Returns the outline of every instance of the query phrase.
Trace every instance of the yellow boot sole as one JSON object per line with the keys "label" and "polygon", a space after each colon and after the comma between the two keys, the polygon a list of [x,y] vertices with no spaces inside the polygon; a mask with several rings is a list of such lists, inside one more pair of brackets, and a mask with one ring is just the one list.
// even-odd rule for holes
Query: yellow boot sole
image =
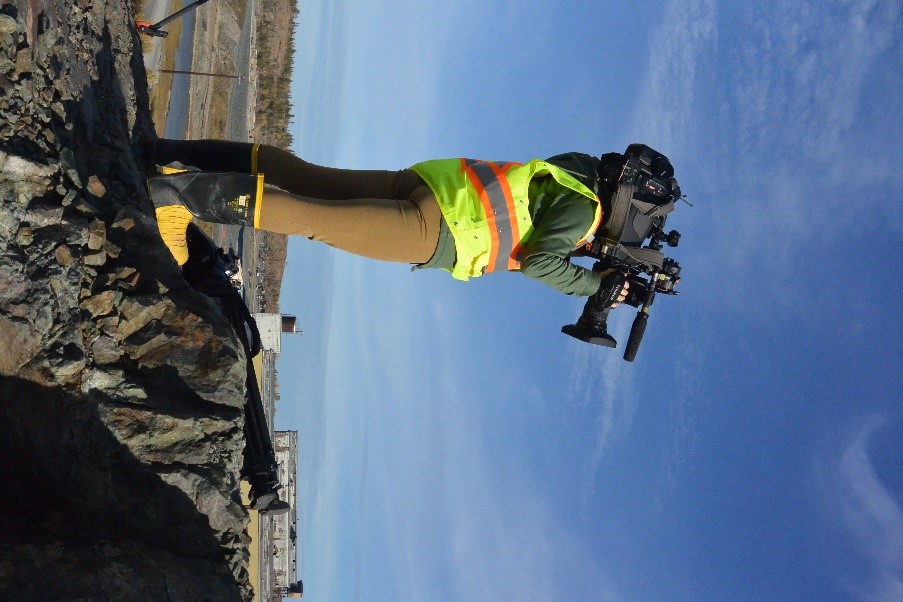
{"label": "yellow boot sole", "polygon": [[[155,209],[156,218],[162,239],[179,265],[184,265],[189,258],[186,235],[188,224],[192,222],[193,216],[185,207],[174,205]],[[166,175],[182,173],[188,170],[167,166],[159,166],[160,174]]]}
{"label": "yellow boot sole", "polygon": [[186,236],[187,228],[194,217],[188,209],[180,205],[172,205],[156,208],[155,212],[159,231],[164,242],[176,261],[181,266],[187,262],[189,256]]}

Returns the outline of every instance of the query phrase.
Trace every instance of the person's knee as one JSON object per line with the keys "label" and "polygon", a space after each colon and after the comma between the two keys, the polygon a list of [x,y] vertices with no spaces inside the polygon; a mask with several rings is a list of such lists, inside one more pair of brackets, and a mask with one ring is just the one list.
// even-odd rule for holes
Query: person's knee
{"label": "person's knee", "polygon": [[411,200],[416,202],[416,197],[421,197],[424,193],[425,188],[427,193],[429,190],[423,180],[413,171],[408,169],[398,171],[395,181],[393,198]]}

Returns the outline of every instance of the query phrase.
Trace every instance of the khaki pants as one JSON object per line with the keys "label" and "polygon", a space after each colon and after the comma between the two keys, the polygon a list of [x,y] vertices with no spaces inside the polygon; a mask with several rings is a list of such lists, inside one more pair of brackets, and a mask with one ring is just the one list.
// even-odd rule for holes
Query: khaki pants
{"label": "khaki pants", "polygon": [[261,145],[258,152],[257,171],[264,174],[265,187],[261,211],[260,227],[265,230],[286,234],[303,236],[355,254],[380,260],[418,264],[427,262],[436,250],[439,237],[441,214],[434,194],[412,170],[390,171],[334,169],[311,164],[279,148]]}
{"label": "khaki pants", "polygon": [[260,225],[264,230],[293,235],[301,235],[359,255],[381,260],[411,263],[426,263],[434,254],[439,240],[441,213],[432,192],[415,173],[409,170],[391,171],[351,170],[327,168],[311,164],[277,147],[260,145],[255,165],[252,161],[254,144],[220,140],[180,140],[158,139],[147,143],[145,151],[156,164],[164,165],[176,161],[210,172],[263,173],[265,182]]}

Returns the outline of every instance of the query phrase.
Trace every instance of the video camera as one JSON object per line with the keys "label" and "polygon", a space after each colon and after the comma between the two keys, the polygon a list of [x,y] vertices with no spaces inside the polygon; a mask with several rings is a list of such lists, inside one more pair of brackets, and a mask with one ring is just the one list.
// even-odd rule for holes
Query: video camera
{"label": "video camera", "polygon": [[[630,288],[624,303],[640,309],[633,323],[624,354],[625,361],[634,360],[646,328],[650,309],[656,293],[675,295],[674,287],[679,282],[681,269],[678,263],[661,252],[664,243],[671,247],[679,246],[680,233],[675,230],[664,232],[667,215],[674,210],[676,201],[682,198],[672,165],[666,156],[645,145],[632,143],[623,154],[611,153],[602,156],[599,166],[597,191],[607,218],[597,231],[593,240],[580,250],[579,255],[592,257],[597,260],[592,268],[595,273],[613,269],[626,273]],[[589,297],[577,322],[563,327],[561,332],[588,343],[615,348],[618,342],[607,333],[607,321],[610,307],[596,294]]]}

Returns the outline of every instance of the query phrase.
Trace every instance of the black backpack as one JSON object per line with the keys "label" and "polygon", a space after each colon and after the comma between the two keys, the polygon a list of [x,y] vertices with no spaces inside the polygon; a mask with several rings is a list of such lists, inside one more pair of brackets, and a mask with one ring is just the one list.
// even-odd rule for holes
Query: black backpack
{"label": "black backpack", "polygon": [[251,507],[256,510],[273,513],[286,510],[289,506],[278,499],[279,482],[277,462],[265,415],[260,392],[252,360],[261,350],[261,340],[257,325],[242,297],[234,287],[228,274],[230,258],[198,227],[193,223],[188,226],[187,237],[189,257],[182,270],[184,279],[196,290],[215,300],[235,331],[245,350],[247,363],[246,396],[244,407],[246,443],[244,453],[243,475],[251,483]]}

